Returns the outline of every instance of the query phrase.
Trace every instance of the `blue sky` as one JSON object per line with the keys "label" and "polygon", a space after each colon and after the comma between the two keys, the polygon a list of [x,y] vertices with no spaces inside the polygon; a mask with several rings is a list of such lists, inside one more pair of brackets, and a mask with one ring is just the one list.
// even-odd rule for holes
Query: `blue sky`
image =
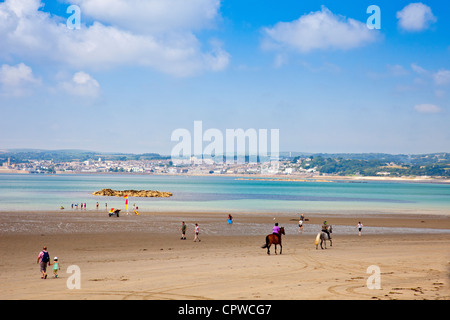
{"label": "blue sky", "polygon": [[[318,152],[354,152],[421,153],[450,152],[450,9],[446,1],[338,1],[168,0],[130,1],[81,0],[59,1],[29,0],[17,1],[7,0],[0,3],[0,148],[82,149],[107,152],[158,153],[169,154],[176,143],[170,140],[171,133],[178,128],[193,130],[194,120],[202,120],[204,129],[280,129],[280,151]],[[381,9],[381,30],[367,29],[367,7],[375,3]],[[80,7],[81,29],[70,30],[65,23],[71,14],[65,11],[71,3]]]}

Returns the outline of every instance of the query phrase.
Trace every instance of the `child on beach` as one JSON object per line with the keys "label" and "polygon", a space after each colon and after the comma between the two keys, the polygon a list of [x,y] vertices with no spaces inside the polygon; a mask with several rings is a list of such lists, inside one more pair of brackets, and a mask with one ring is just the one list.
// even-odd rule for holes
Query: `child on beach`
{"label": "child on beach", "polygon": [[187,227],[184,221],[182,221],[182,225],[180,229],[181,233],[182,233],[181,240],[186,240],[186,229]]}
{"label": "child on beach", "polygon": [[302,233],[303,232],[303,228],[304,214],[301,214],[300,218],[299,219],[299,227],[298,231],[300,234],[300,232]]}
{"label": "child on beach", "polygon": [[58,261],[58,257],[54,257],[53,270],[53,274],[56,279],[58,276],[58,270],[60,270],[59,262]]}
{"label": "child on beach", "polygon": [[301,233],[303,232],[303,221],[301,218],[299,221],[299,227],[298,232]]}
{"label": "child on beach", "polygon": [[361,233],[363,225],[361,222],[358,222],[357,229],[358,227],[358,235],[361,236]]}
{"label": "child on beach", "polygon": [[197,239],[200,242],[201,241],[198,236],[199,236],[199,228],[197,223],[196,222],[195,227],[194,234],[195,232],[194,240],[192,241],[196,242]]}

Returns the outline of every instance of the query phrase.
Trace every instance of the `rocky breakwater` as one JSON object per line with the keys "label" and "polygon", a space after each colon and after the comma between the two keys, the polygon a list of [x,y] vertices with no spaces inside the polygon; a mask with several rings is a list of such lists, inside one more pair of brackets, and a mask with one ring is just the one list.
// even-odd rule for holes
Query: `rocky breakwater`
{"label": "rocky breakwater", "polygon": [[171,197],[173,193],[167,192],[158,191],[150,190],[123,190],[123,191],[108,189],[102,189],[102,190],[94,192],[93,195],[100,196],[108,196],[123,197],[127,195],[130,197]]}

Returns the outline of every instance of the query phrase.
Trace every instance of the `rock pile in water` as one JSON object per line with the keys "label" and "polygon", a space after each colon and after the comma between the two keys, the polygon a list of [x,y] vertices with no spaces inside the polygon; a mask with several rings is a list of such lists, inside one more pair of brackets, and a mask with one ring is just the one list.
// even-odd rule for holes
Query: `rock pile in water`
{"label": "rock pile in water", "polygon": [[102,189],[102,190],[94,192],[93,195],[100,196],[110,196],[123,197],[127,195],[130,197],[171,197],[173,193],[167,192],[158,191],[150,190],[123,190],[123,191],[108,189]]}

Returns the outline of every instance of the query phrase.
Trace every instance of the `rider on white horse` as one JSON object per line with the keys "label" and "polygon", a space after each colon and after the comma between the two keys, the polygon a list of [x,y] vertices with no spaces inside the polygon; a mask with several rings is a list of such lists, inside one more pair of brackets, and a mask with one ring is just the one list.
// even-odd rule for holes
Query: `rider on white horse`
{"label": "rider on white horse", "polygon": [[322,232],[325,232],[328,236],[330,240],[331,238],[331,237],[330,233],[328,229],[327,221],[324,221],[322,227]]}

